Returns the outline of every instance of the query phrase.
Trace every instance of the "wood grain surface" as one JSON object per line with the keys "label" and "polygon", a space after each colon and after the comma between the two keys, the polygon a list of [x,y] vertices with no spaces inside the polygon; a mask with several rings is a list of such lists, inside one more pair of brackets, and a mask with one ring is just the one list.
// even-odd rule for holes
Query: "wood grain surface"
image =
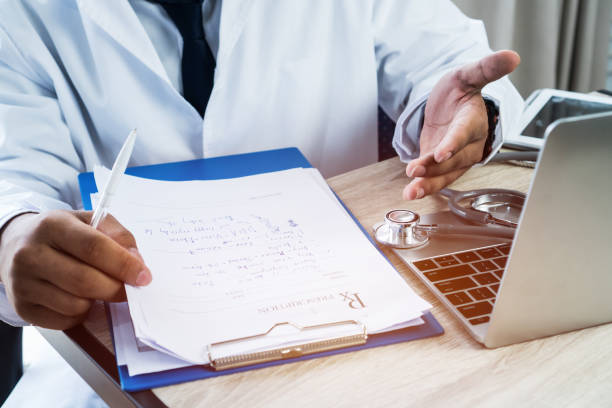
{"label": "wood grain surface", "polygon": [[[410,285],[433,306],[432,312],[445,329],[445,334],[437,337],[316,359],[155,389],[154,394],[170,407],[358,407],[536,406],[541,407],[612,406],[612,325],[605,325],[489,351],[474,340],[390,250],[383,251]],[[402,201],[401,192],[407,181],[403,165],[395,158],[331,178],[328,182],[368,231],[390,208],[408,208],[425,214],[446,209],[446,202],[436,196],[413,202]],[[532,170],[509,165],[491,164],[484,167],[473,168],[451,187],[461,190],[490,187],[511,188],[527,192]],[[110,349],[110,339],[102,311],[93,313],[86,326]]]}

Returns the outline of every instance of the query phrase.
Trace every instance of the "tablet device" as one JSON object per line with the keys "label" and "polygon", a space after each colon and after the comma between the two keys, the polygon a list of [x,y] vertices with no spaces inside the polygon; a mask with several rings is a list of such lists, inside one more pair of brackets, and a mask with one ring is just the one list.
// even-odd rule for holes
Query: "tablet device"
{"label": "tablet device", "polygon": [[548,125],[558,119],[588,114],[612,111],[612,98],[603,95],[587,94],[551,89],[541,89],[533,92],[526,101],[525,108],[521,117],[518,128],[521,132],[515,132],[504,139],[505,146],[523,149],[534,149],[538,150],[543,146],[545,131]]}

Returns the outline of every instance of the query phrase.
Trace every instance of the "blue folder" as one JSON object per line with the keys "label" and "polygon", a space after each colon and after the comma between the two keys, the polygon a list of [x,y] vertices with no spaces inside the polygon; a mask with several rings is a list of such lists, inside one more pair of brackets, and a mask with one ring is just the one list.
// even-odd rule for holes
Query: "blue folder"
{"label": "blue folder", "polygon": [[[295,148],[281,149],[252,153],[155,165],[141,166],[128,168],[126,174],[153,179],[174,181],[219,179],[232,178],[302,167],[312,167],[305,157]],[[130,376],[126,365],[118,366],[118,372],[122,388],[127,391],[137,391],[223,375],[341,353],[402,342],[439,335],[444,332],[442,327],[428,311],[423,317],[425,324],[380,334],[369,335],[366,344],[329,351],[293,358],[222,371],[215,371],[207,366],[199,365],[153,373]],[[84,209],[92,210],[90,194],[98,192],[92,172],[81,173],[78,177]],[[368,237],[367,233],[346,207],[347,211]]]}

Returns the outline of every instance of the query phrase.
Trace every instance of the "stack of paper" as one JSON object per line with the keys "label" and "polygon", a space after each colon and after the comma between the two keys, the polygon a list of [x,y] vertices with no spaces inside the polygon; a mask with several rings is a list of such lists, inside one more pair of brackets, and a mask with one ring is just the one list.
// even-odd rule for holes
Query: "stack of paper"
{"label": "stack of paper", "polygon": [[[346,212],[316,169],[293,169],[284,171],[224,180],[169,182],[124,176],[112,204],[111,213],[135,236],[139,250],[153,275],[153,282],[145,287],[126,286],[130,315],[125,305],[113,305],[112,311],[118,363],[127,365],[131,375],[189,365],[209,363],[208,345],[266,332],[278,322],[290,322],[304,326],[344,320],[357,320],[365,325],[369,333],[382,332],[423,323],[419,316],[431,306],[418,297],[373,245]],[[277,347],[282,344],[305,339],[298,333],[278,332],[249,345],[233,344],[226,352],[231,354]],[[104,186],[110,174],[107,169],[98,168],[94,171],[97,186]]]}

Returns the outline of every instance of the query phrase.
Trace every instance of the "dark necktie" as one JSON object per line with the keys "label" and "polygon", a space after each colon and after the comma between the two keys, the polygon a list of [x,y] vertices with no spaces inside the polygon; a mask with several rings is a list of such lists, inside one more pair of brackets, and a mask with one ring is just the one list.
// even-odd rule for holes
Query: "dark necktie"
{"label": "dark necktie", "polygon": [[183,50],[181,68],[182,72],[183,94],[184,98],[203,116],[213,87],[214,78],[215,60],[211,50],[206,40],[203,28],[202,9],[203,0],[148,0],[155,3],[159,3],[165,10],[178,29],[183,39]]}

